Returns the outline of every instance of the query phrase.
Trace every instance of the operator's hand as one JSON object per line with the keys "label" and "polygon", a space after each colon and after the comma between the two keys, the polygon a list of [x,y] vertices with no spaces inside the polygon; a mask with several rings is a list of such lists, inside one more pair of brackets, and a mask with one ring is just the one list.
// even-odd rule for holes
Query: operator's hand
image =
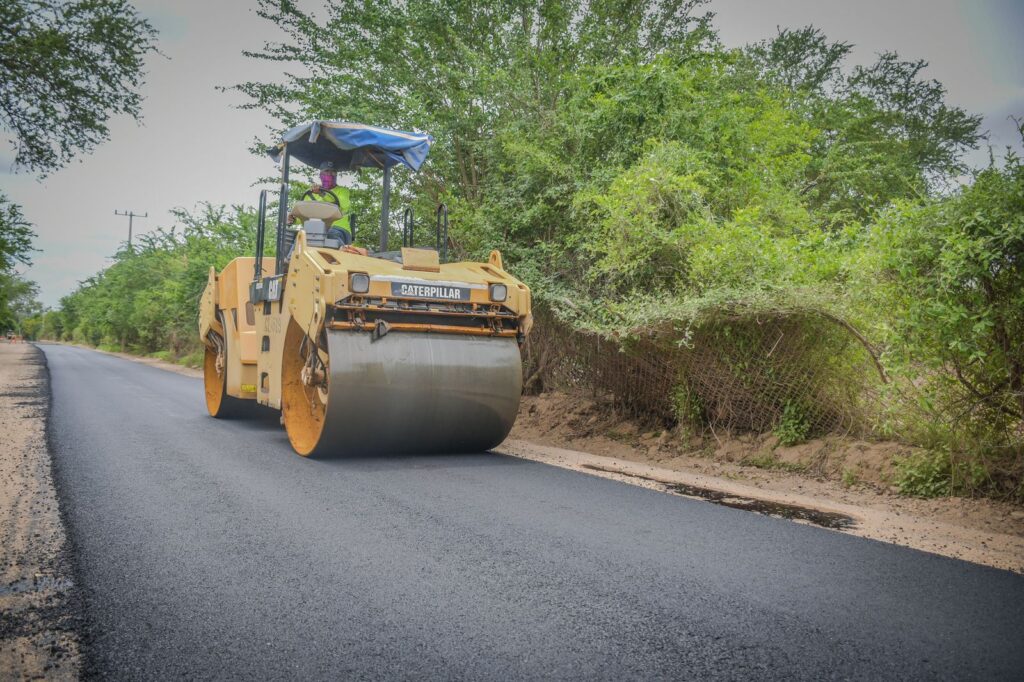
{"label": "operator's hand", "polygon": [[312,191],[315,195],[316,194],[322,193],[323,189],[322,185],[318,182],[314,182],[311,188],[311,193]]}
{"label": "operator's hand", "polygon": [[287,215],[287,225],[291,225],[295,223],[295,217],[290,211]]}

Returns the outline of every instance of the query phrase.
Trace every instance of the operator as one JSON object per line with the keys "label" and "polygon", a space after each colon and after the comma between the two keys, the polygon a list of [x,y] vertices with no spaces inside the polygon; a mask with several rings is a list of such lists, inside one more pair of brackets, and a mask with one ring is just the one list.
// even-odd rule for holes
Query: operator
{"label": "operator", "polygon": [[[304,193],[300,200],[331,203],[338,207],[341,217],[333,222],[326,233],[327,238],[339,239],[344,246],[352,243],[352,237],[349,227],[349,215],[351,208],[349,189],[337,184],[337,172],[333,162],[328,161],[320,164],[319,182],[314,182],[311,188]],[[289,212],[289,224],[302,221]]]}

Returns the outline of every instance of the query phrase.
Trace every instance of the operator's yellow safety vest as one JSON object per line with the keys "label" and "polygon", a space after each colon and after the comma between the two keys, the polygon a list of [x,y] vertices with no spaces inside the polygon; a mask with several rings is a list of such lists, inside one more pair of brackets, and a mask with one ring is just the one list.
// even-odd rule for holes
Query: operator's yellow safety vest
{"label": "operator's yellow safety vest", "polygon": [[321,192],[306,191],[302,197],[302,200],[308,200],[329,203],[336,205],[341,213],[341,218],[333,222],[329,227],[335,227],[349,232],[349,215],[351,208],[350,193],[348,187],[337,186],[330,190]]}

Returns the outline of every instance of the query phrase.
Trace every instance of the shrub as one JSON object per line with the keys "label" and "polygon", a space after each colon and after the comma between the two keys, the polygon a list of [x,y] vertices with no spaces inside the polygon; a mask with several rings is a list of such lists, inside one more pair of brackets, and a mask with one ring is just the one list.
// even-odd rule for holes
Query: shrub
{"label": "shrub", "polygon": [[782,414],[777,425],[773,431],[774,435],[779,438],[779,443],[784,446],[791,446],[806,441],[810,428],[810,423],[806,416],[806,410],[796,401],[787,401],[784,406]]}
{"label": "shrub", "polygon": [[901,493],[908,495],[927,498],[943,496],[948,496],[951,492],[951,469],[949,453],[941,452],[924,452],[905,457],[896,459],[894,463],[896,472],[896,484]]}

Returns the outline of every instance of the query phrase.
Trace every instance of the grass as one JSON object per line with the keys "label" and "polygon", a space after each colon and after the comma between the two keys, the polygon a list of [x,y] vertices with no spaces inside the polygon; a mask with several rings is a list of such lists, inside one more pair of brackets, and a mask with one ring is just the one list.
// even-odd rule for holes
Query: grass
{"label": "grass", "polygon": [[199,368],[202,366],[204,358],[204,353],[202,350],[198,350],[182,356],[176,360],[177,363],[191,368]]}
{"label": "grass", "polygon": [[150,358],[195,369],[201,369],[204,361],[204,353],[202,348],[178,356],[170,350],[161,350],[148,352],[138,347],[130,347],[124,351],[119,346],[114,344],[102,342],[94,346],[86,343],[81,344],[101,351],[117,353],[124,352],[140,357]]}

